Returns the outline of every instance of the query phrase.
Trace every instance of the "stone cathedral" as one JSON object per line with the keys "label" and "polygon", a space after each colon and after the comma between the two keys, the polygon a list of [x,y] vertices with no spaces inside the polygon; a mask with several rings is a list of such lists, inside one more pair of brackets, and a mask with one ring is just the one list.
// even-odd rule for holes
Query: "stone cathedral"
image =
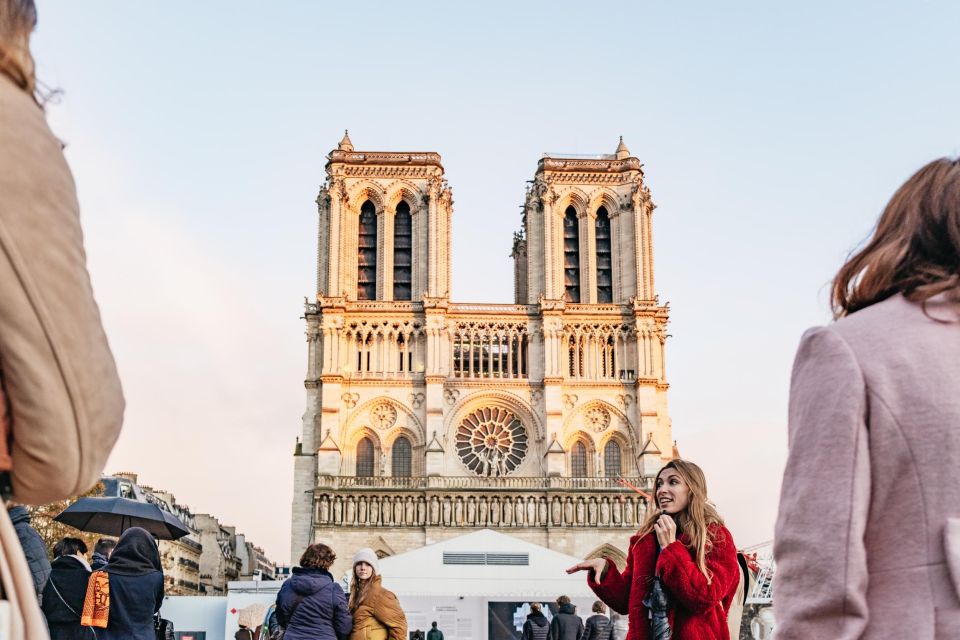
{"label": "stone cathedral", "polygon": [[614,154],[591,156],[546,153],[538,162],[524,199],[521,228],[514,236],[515,298],[513,304],[471,304],[450,300],[452,194],[438,153],[357,151],[346,134],[326,162],[326,179],[317,198],[319,220],[316,297],[305,309],[307,343],[306,410],[295,454],[295,487],[292,514],[292,560],[296,561],[308,543],[325,540],[339,552],[335,576],[347,571],[354,550],[369,545],[381,556],[396,554],[480,528],[492,528],[580,558],[602,553],[623,559],[626,543],[647,509],[644,497],[621,482],[649,490],[652,476],[676,454],[668,411],[664,348],[669,308],[659,304],[654,285],[652,225],[653,204],[640,162],[621,141]]}

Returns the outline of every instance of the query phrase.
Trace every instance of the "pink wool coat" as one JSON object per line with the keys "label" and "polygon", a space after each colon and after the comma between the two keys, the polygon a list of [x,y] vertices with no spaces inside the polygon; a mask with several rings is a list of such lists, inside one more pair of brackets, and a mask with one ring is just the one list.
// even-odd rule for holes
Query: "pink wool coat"
{"label": "pink wool coat", "polygon": [[922,308],[899,295],[859,311],[827,327],[809,330],[803,337],[794,365],[789,412],[789,450],[775,534],[776,571],[774,597],[777,640],[930,639],[960,639],[960,354],[960,309],[938,298],[926,305],[928,314],[949,322],[938,322],[925,315]]}

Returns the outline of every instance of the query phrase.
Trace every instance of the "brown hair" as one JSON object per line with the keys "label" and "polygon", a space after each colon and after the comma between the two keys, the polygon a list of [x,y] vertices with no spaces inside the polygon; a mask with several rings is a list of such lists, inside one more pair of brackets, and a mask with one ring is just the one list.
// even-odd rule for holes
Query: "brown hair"
{"label": "brown hair", "polygon": [[332,565],[336,558],[335,552],[328,546],[318,542],[307,547],[300,559],[300,566],[306,568],[317,568],[327,570]]}
{"label": "brown hair", "polygon": [[[712,548],[712,541],[708,534],[708,528],[715,524],[723,525],[723,521],[716,509],[707,499],[707,489],[705,475],[697,464],[677,458],[667,463],[658,473],[655,484],[654,497],[656,501],[656,489],[660,482],[660,475],[669,468],[676,471],[688,488],[688,503],[686,509],[675,516],[679,535],[682,531],[688,538],[687,548],[694,551],[697,566],[710,583],[712,576],[706,566],[706,557]],[[653,532],[653,526],[661,514],[659,505],[655,505],[637,534],[642,537]]]}
{"label": "brown hair", "polygon": [[0,0],[0,72],[12,79],[16,85],[33,96],[36,86],[33,60],[29,50],[29,38],[37,23],[37,14],[34,0]]}
{"label": "brown hair", "polygon": [[593,603],[592,607],[592,611],[599,614],[604,614],[606,611],[606,606],[602,601],[598,600]]}
{"label": "brown hair", "polygon": [[919,170],[900,187],[885,208],[867,245],[847,260],[834,279],[832,287],[832,306],[835,317],[843,317],[899,293],[911,301],[922,303],[941,293],[948,292],[952,300],[960,298],[960,160],[941,158],[931,162]]}
{"label": "brown hair", "polygon": [[370,579],[362,580],[356,575],[356,566],[361,562],[356,562],[351,571],[351,584],[348,602],[348,609],[352,614],[360,606],[368,594],[376,576],[376,569],[369,565],[373,570],[373,574]]}

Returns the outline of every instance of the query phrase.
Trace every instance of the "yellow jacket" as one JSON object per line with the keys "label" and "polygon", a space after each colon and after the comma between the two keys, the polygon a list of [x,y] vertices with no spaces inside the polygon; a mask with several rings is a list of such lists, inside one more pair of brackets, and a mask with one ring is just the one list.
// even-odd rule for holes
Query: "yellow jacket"
{"label": "yellow jacket", "polygon": [[374,576],[367,595],[353,613],[353,629],[350,636],[350,640],[407,640],[407,622],[398,600],[394,593],[381,587],[381,576]]}

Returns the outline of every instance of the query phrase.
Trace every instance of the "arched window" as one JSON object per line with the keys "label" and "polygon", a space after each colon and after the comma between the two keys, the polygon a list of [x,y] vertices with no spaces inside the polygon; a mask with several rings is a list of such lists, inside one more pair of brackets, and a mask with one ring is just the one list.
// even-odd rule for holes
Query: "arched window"
{"label": "arched window", "polygon": [[564,274],[565,294],[564,299],[569,302],[579,303],[581,301],[580,292],[579,230],[579,222],[576,210],[573,206],[569,206],[566,210],[563,223],[564,253]]}
{"label": "arched window", "polygon": [[394,222],[394,283],[393,300],[411,300],[412,264],[412,219],[409,206],[404,200],[397,204]]}
{"label": "arched window", "polygon": [[408,439],[403,436],[399,436],[395,441],[392,448],[392,475],[395,477],[411,477],[411,466],[412,456],[411,445]]}
{"label": "arched window", "polygon": [[358,267],[357,300],[376,300],[377,252],[377,219],[375,205],[368,200],[362,204],[358,227]]}
{"label": "arched window", "polygon": [[597,272],[597,303],[612,303],[612,284],[610,220],[606,209],[602,206],[597,210],[595,228]]}
{"label": "arched window", "polygon": [[604,447],[604,473],[606,477],[619,477],[622,475],[621,462],[621,448],[618,442],[614,440],[610,440]]}
{"label": "arched window", "polygon": [[356,476],[361,477],[370,477],[374,476],[374,470],[375,456],[373,444],[369,438],[365,437],[358,442],[356,457]]}
{"label": "arched window", "polygon": [[571,453],[571,475],[574,477],[587,477],[587,453],[585,445],[582,441],[577,441],[573,446]]}

